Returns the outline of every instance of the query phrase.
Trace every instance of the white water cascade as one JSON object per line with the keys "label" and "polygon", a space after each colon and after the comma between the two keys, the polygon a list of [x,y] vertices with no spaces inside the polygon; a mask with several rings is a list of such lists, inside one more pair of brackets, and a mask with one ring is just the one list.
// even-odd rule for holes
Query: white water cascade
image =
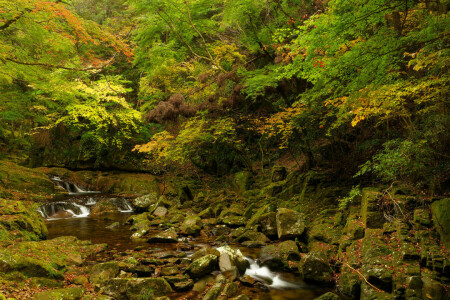
{"label": "white water cascade", "polygon": [[70,182],[65,181],[59,177],[57,176],[53,176],[49,178],[58,186],[62,188],[67,191],[69,195],[79,195],[86,194],[101,193],[98,191],[88,191],[81,188],[75,184]]}
{"label": "white water cascade", "polygon": [[266,284],[268,287],[276,289],[295,289],[300,287],[300,284],[293,283],[282,279],[279,274],[271,271],[268,267],[264,266],[260,266],[257,261],[246,257],[246,260],[249,261],[250,266],[246,269],[245,275],[251,276],[253,278]]}

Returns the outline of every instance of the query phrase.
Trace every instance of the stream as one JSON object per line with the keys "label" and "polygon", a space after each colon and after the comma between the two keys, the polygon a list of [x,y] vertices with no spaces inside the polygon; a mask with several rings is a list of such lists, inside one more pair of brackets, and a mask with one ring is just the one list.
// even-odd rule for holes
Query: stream
{"label": "stream", "polygon": [[[48,229],[48,239],[64,236],[74,236],[81,240],[88,240],[94,243],[108,243],[108,250],[86,262],[93,264],[97,262],[115,259],[111,256],[118,253],[128,254],[137,249],[169,251],[181,251],[176,244],[151,244],[130,239],[132,233],[130,226],[123,224],[134,213],[130,204],[130,199],[112,197],[93,191],[86,191],[74,184],[66,182],[56,176],[52,180],[59,186],[65,189],[69,193],[63,199],[59,199],[39,207],[38,211],[46,220],[46,225]],[[259,288],[242,286],[240,289],[252,299],[271,300],[296,300],[301,299],[306,300],[313,299],[329,291],[329,288],[307,284],[302,281],[298,275],[286,272],[272,271],[267,267],[258,265],[260,249],[256,248],[246,248],[239,244],[229,244],[234,248],[239,248],[250,264],[245,274],[264,284]],[[107,201],[114,204],[117,210],[106,215],[99,215],[91,214],[91,208],[99,201]],[[206,240],[199,237],[189,238],[189,242],[193,247],[193,251],[185,251],[188,256],[197,250],[207,245],[211,245],[212,240]],[[177,299],[198,299],[198,293],[191,292],[177,293]],[[117,222],[121,225],[112,229],[107,227]],[[152,230],[157,233],[159,229]]]}

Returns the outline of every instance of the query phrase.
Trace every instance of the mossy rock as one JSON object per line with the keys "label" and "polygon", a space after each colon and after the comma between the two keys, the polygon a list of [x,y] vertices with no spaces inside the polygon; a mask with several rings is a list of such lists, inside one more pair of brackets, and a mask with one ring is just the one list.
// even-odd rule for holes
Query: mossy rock
{"label": "mossy rock", "polygon": [[297,244],[293,241],[289,240],[280,243],[266,246],[261,250],[260,259],[261,263],[271,268],[277,269],[281,269],[290,270],[296,268],[296,262],[300,261],[301,257]]}
{"label": "mossy rock", "polygon": [[119,269],[119,264],[116,262],[105,262],[107,263],[102,263],[94,265],[91,270],[90,273],[89,277],[89,281],[93,283],[97,283],[102,281],[116,277],[119,273],[120,267]]}
{"label": "mossy rock", "polygon": [[300,275],[305,282],[309,282],[319,284],[332,285],[332,270],[328,262],[327,258],[322,252],[316,251],[311,251],[310,253],[303,256],[298,264],[298,268]]}
{"label": "mossy rock", "polygon": [[85,291],[83,288],[75,287],[68,287],[70,288],[65,288],[46,291],[35,294],[32,299],[35,300],[47,300],[51,299],[58,300],[77,300],[82,298]]}
{"label": "mossy rock", "polygon": [[218,269],[218,256],[210,254],[207,255],[202,257],[198,259],[197,259],[190,264],[186,270],[187,273],[193,278],[198,278],[208,274],[217,269]]}
{"label": "mossy rock", "polygon": [[149,174],[135,173],[120,173],[118,174],[100,174],[97,180],[96,187],[99,191],[100,190],[105,193],[125,195],[143,195],[151,193],[156,193],[159,198],[160,192],[158,182],[155,176]]}
{"label": "mossy rock", "polygon": [[383,214],[378,208],[378,199],[381,194],[376,188],[366,188],[362,190],[361,205],[361,215],[363,224],[367,228],[382,228],[384,223],[385,223],[385,219]]}
{"label": "mossy rock", "polygon": [[450,249],[450,198],[446,198],[432,203],[431,208],[433,219],[434,224],[436,228],[440,235],[442,244],[448,249]]}
{"label": "mossy rock", "polygon": [[339,300],[339,296],[331,292],[328,292],[324,294],[319,297],[318,297],[313,300]]}
{"label": "mossy rock", "polygon": [[196,236],[199,235],[203,225],[202,221],[200,217],[195,215],[190,215],[192,216],[187,216],[184,221],[180,227],[181,231],[185,233],[185,234],[192,235]]}
{"label": "mossy rock", "polygon": [[116,299],[121,300],[129,299],[133,300],[148,299],[154,299],[154,297],[164,296],[173,292],[172,288],[167,281],[163,278],[114,278],[102,282],[101,286],[103,293]]}
{"label": "mossy rock", "polygon": [[233,186],[237,192],[241,193],[241,194],[245,192],[250,189],[254,182],[252,173],[248,171],[243,171],[236,173],[233,178]]}
{"label": "mossy rock", "polygon": [[7,273],[18,271],[29,277],[41,277],[57,279],[61,279],[68,266],[75,265],[80,265],[87,256],[102,251],[106,248],[106,244],[97,245],[93,245],[88,241],[81,241],[74,237],[60,237],[48,241],[32,242],[21,242],[13,245],[5,249],[0,250],[0,272]]}
{"label": "mossy rock", "polygon": [[38,205],[32,202],[26,201],[17,201],[0,199],[0,245],[8,244],[14,241],[36,241],[46,238],[48,233],[44,220],[37,211]]}
{"label": "mossy rock", "polygon": [[306,219],[305,215],[296,211],[289,209],[283,208],[279,208],[276,215],[277,231],[279,239],[282,240],[298,238],[304,233],[306,226]]}

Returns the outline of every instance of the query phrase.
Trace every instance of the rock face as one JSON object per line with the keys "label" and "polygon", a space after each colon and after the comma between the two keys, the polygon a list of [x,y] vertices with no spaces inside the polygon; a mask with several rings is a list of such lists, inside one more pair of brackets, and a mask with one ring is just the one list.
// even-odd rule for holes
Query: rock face
{"label": "rock face", "polygon": [[238,192],[243,193],[248,190],[251,186],[253,182],[253,178],[251,172],[247,171],[242,171],[235,174],[233,180],[233,184],[235,188]]}
{"label": "rock face", "polygon": [[187,273],[193,278],[198,278],[208,274],[217,269],[218,258],[217,256],[212,254],[208,254],[208,255],[202,257],[198,259],[197,259],[190,264],[186,270]]}
{"label": "rock face", "polygon": [[174,228],[171,228],[164,231],[154,235],[149,238],[148,238],[147,242],[152,243],[177,243],[178,241],[178,237],[177,233]]}
{"label": "rock face", "polygon": [[306,225],[305,222],[305,218],[304,214],[298,212],[293,210],[284,208],[279,208],[276,215],[276,219],[278,238],[281,240],[292,239],[297,238],[301,236],[305,230]]}
{"label": "rock face", "polygon": [[114,298],[119,300],[132,299],[153,299],[153,297],[165,296],[173,291],[171,287],[167,281],[163,278],[115,278],[104,281],[101,286],[103,290],[103,293]]}
{"label": "rock face", "polygon": [[433,218],[433,221],[441,237],[442,244],[448,249],[450,249],[450,198],[446,198],[441,200],[433,202],[431,206]]}
{"label": "rock face", "polygon": [[306,282],[316,283],[321,284],[331,284],[332,276],[331,269],[326,257],[322,252],[313,251],[308,254],[303,256],[300,261],[298,267],[300,274],[302,278]]}

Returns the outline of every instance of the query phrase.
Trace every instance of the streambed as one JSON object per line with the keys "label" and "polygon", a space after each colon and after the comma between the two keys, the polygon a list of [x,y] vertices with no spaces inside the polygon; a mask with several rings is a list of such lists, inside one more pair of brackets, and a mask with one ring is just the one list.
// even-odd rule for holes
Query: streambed
{"label": "streambed", "polygon": [[[108,249],[104,252],[90,258],[87,263],[92,264],[112,260],[118,256],[131,255],[135,252],[144,251],[143,253],[171,251],[186,252],[188,257],[195,251],[207,245],[213,247],[218,246],[214,239],[203,235],[195,238],[183,239],[184,243],[172,244],[168,243],[154,244],[131,239],[132,232],[129,225],[125,224],[126,220],[134,214],[128,199],[121,199],[82,190],[75,185],[67,185],[61,179],[61,186],[65,188],[69,187],[70,194],[64,198],[39,208],[41,215],[47,219],[46,224],[49,232],[48,239],[64,236],[74,236],[82,240],[88,240],[94,243],[108,243]],[[251,265],[245,273],[263,284],[256,286],[240,286],[240,292],[248,295],[250,299],[275,300],[314,299],[330,290],[324,287],[306,284],[297,275],[286,272],[275,272],[266,267],[258,266],[258,260],[261,249],[244,247],[240,244],[230,244],[234,248],[239,248]],[[95,204],[101,201],[116,204],[116,209],[106,214],[97,215],[91,211]],[[175,299],[199,299],[199,292],[190,291],[171,295]],[[110,225],[115,223],[120,225],[110,229]],[[163,231],[156,228],[151,229],[156,233]],[[205,277],[205,284],[213,279]],[[184,244],[184,249],[180,249],[180,244]]]}

